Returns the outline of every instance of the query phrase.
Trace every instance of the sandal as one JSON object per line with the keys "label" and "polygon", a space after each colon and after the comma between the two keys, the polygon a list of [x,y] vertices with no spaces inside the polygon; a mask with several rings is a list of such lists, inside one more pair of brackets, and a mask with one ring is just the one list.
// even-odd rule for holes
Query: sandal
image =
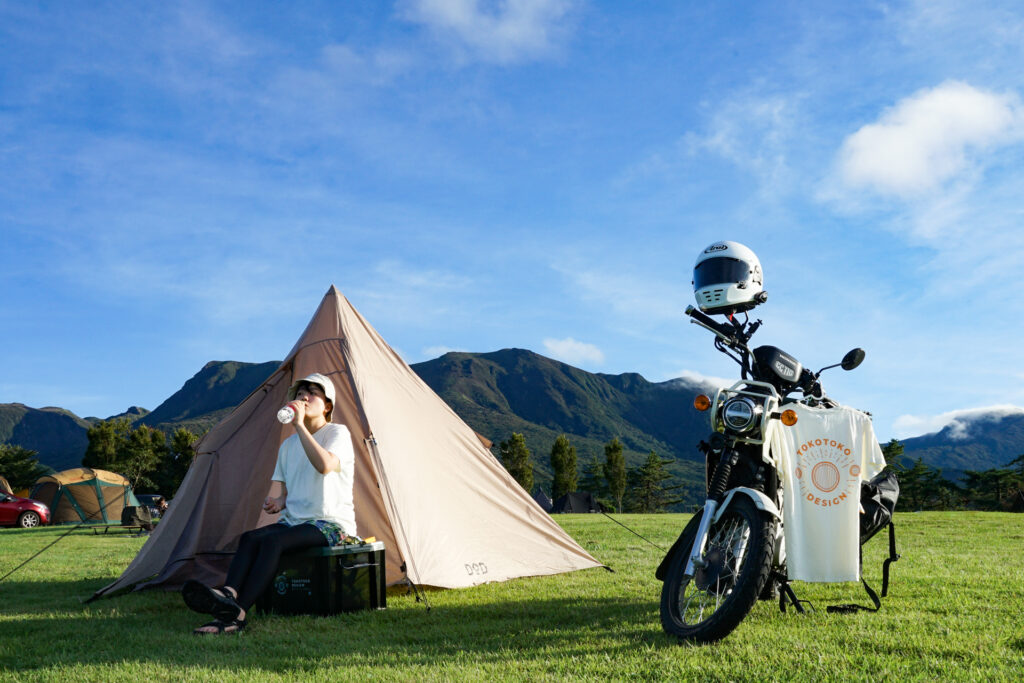
{"label": "sandal", "polygon": [[[236,620],[225,621],[217,619],[192,630],[194,635],[214,635],[233,634],[238,633],[245,629],[248,620]],[[200,629],[215,627],[216,631],[205,631]]]}
{"label": "sandal", "polygon": [[187,580],[181,590],[185,604],[194,611],[214,616],[218,620],[224,622],[235,622],[242,611],[241,607],[229,593],[222,589],[214,589],[194,580]]}

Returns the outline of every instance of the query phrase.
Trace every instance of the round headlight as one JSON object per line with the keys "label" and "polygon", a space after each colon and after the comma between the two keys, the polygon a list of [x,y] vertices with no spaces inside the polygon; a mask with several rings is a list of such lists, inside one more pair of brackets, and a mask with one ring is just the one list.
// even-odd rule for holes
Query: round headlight
{"label": "round headlight", "polygon": [[761,407],[748,397],[736,397],[727,401],[722,408],[722,419],[728,429],[739,433],[747,432],[755,426],[759,420]]}

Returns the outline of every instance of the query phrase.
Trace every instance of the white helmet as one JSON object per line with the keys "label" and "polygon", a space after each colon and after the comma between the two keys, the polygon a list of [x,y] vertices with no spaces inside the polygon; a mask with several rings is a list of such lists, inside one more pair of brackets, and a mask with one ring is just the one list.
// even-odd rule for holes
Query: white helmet
{"label": "white helmet", "polygon": [[763,276],[759,260],[752,250],[738,242],[724,241],[714,243],[702,251],[695,264],[693,282],[695,297],[699,307],[705,313],[718,314],[729,314],[750,310],[767,299],[767,295],[763,290]]}

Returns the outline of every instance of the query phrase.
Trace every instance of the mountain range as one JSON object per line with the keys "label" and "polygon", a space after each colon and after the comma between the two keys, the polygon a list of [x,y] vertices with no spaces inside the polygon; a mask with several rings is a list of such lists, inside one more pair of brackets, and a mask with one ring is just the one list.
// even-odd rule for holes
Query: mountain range
{"label": "mountain range", "polygon": [[[616,436],[622,442],[628,465],[635,466],[652,451],[673,460],[668,470],[684,482],[688,499],[695,495],[703,481],[703,467],[695,446],[707,433],[706,416],[692,408],[693,397],[709,388],[683,379],[652,383],[634,372],[616,375],[590,373],[524,349],[506,349],[489,353],[450,352],[438,358],[413,365],[412,369],[476,431],[497,444],[515,432],[523,433],[534,458],[536,483],[550,491],[549,452],[557,435],[566,434],[577,449],[580,475],[592,459],[603,461],[603,445]],[[170,432],[181,426],[198,433],[206,431],[237,405],[279,366],[277,360],[258,364],[233,361],[211,361],[151,413],[136,406],[117,416]],[[993,415],[957,422],[936,433],[903,440],[905,458],[921,458],[953,480],[969,469],[985,469],[1005,464],[1024,451],[1024,414]],[[78,466],[87,444],[86,430],[101,418],[81,418],[62,408],[48,407],[37,409],[16,403],[0,405],[0,443],[13,443],[37,451],[40,462],[57,470]]]}
{"label": "mountain range", "polygon": [[994,411],[990,413],[959,418],[935,433],[903,440],[905,460],[921,458],[926,464],[940,469],[944,477],[957,482],[967,470],[979,471],[1005,465],[1024,452],[1024,413],[1006,413],[1002,411]]}

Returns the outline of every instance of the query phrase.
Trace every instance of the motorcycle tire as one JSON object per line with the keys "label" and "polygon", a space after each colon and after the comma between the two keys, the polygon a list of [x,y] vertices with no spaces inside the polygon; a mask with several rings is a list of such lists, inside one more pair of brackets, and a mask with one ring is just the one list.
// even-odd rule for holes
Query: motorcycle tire
{"label": "motorcycle tire", "polygon": [[775,517],[759,510],[747,496],[736,496],[716,523],[711,524],[703,557],[709,566],[697,570],[694,577],[683,576],[697,530],[697,524],[690,524],[682,545],[685,550],[676,554],[663,584],[660,613],[664,632],[687,641],[709,643],[722,639],[736,628],[756,602],[769,578],[775,543]]}

